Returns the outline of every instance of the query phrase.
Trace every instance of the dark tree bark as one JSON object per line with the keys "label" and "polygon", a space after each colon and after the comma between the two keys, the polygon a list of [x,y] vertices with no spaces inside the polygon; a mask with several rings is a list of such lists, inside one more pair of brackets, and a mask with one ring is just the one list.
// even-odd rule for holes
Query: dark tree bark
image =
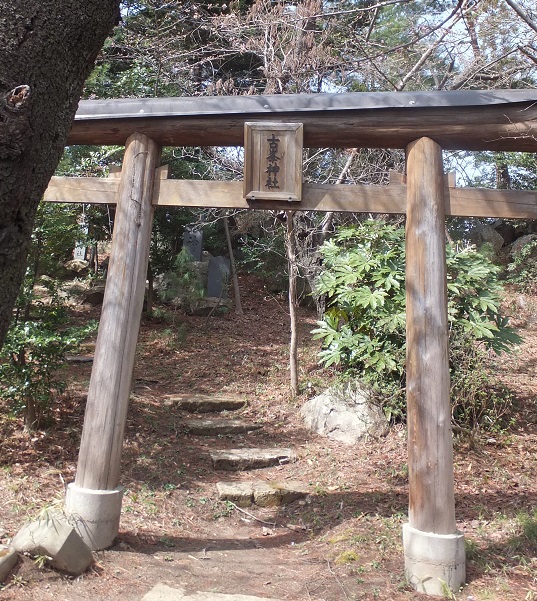
{"label": "dark tree bark", "polygon": [[119,0],[24,0],[0,0],[0,39],[2,43],[0,51],[0,347],[4,341],[16,297],[24,274],[28,246],[34,221],[35,211],[62,154],[83,87],[105,38],[119,19]]}

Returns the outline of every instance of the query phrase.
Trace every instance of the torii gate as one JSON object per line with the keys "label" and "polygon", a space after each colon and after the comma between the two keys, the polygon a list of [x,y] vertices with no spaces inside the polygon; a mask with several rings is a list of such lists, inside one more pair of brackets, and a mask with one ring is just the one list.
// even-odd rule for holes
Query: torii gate
{"label": "torii gate", "polygon": [[75,482],[68,486],[64,510],[93,550],[109,548],[118,532],[123,490],[119,484],[121,454],[145,285],[154,206],[290,209],[286,200],[247,200],[241,182],[185,181],[162,179],[157,172],[161,146],[242,146],[245,122],[302,123],[305,147],[373,147],[406,149],[406,179],[388,186],[302,185],[302,201],[291,206],[296,210],[406,213],[407,375],[409,521],[403,527],[406,578],[415,589],[435,596],[458,590],[465,580],[464,536],[456,528],[455,514],[449,372],[444,220],[446,215],[537,219],[537,192],[459,189],[445,182],[442,164],[442,149],[478,150],[537,151],[537,90],[491,91],[332,94],[145,99],[82,101],[68,140],[70,144],[126,144],[121,178],[53,178],[45,194],[46,201],[118,204],[107,281],[89,389]]}

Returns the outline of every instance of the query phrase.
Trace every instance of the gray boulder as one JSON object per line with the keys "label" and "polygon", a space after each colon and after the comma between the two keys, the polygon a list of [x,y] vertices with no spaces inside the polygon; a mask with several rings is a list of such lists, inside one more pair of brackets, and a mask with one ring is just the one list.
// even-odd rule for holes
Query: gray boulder
{"label": "gray boulder", "polygon": [[92,551],[62,514],[48,514],[40,519],[25,525],[16,535],[10,544],[17,552],[38,556],[46,556],[50,564],[55,568],[72,575],[78,575],[86,571],[93,561]]}
{"label": "gray boulder", "polygon": [[537,234],[528,234],[523,236],[522,236],[513,242],[513,243],[510,247],[510,255],[514,257],[520,253],[524,247],[536,240],[537,240]]}
{"label": "gray boulder", "polygon": [[490,244],[496,254],[501,250],[505,242],[503,236],[491,225],[477,221],[476,225],[471,237],[473,243],[479,248],[485,243]]}
{"label": "gray boulder", "polygon": [[306,402],[301,409],[301,414],[307,427],[319,434],[340,442],[351,445],[365,438],[372,436],[377,437],[385,435],[388,430],[388,422],[381,408],[372,401],[367,390],[358,384],[349,384],[331,388],[320,395]]}

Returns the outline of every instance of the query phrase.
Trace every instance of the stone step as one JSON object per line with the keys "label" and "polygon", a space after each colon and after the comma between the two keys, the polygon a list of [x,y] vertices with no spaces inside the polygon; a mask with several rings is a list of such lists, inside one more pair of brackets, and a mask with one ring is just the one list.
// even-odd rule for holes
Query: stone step
{"label": "stone step", "polygon": [[210,455],[215,469],[226,470],[230,471],[235,470],[243,470],[256,469],[280,465],[296,461],[296,455],[290,448],[248,448],[246,449],[237,449],[212,451]]}
{"label": "stone step", "polygon": [[206,436],[245,433],[261,429],[263,425],[236,419],[188,419],[183,422],[185,429],[192,434]]}
{"label": "stone step", "polygon": [[180,394],[175,395],[167,395],[164,401],[165,405],[195,413],[206,413],[228,411],[237,410],[242,408],[247,404],[243,397],[228,395],[225,396]]}
{"label": "stone step", "polygon": [[269,507],[285,505],[299,499],[303,498],[312,492],[310,487],[306,484],[298,481],[278,482],[269,482],[262,480],[256,480],[248,482],[218,482],[217,487],[218,495],[220,500],[224,500],[231,501],[240,507],[248,507],[253,504],[262,507]]}

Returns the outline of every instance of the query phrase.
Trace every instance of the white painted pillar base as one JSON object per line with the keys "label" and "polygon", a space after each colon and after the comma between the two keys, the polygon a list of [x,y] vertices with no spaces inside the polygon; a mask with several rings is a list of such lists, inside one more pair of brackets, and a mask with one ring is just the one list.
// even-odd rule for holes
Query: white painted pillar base
{"label": "white painted pillar base", "polygon": [[460,533],[454,534],[439,534],[420,531],[412,527],[408,523],[403,525],[403,542],[405,561],[405,574],[408,582],[416,591],[430,595],[447,598],[451,598],[450,593],[457,593],[465,582],[465,552],[464,535]]}
{"label": "white painted pillar base", "polygon": [[64,510],[69,522],[75,529],[87,545],[94,551],[106,549],[112,545],[119,531],[119,525],[124,488],[120,486],[112,490],[96,490],[80,487],[71,482],[67,488]]}

